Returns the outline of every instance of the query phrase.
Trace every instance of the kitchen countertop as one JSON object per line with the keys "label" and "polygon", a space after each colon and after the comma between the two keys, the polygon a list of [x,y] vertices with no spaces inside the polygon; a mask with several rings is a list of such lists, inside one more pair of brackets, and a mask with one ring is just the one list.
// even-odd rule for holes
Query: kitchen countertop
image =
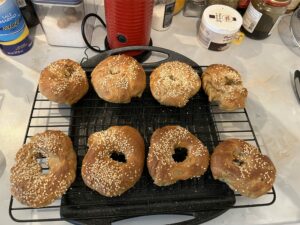
{"label": "kitchen countertop", "polygon": [[[277,168],[277,178],[275,184],[277,199],[273,205],[265,207],[237,209],[232,209],[220,216],[205,224],[300,224],[300,180],[298,174],[300,169],[300,165],[297,161],[300,157],[300,106],[292,89],[289,72],[291,68],[298,64],[300,69],[300,58],[286,47],[281,40],[276,28],[271,37],[261,41],[257,41],[246,38],[241,45],[232,45],[229,49],[222,52],[215,52],[207,50],[200,45],[196,36],[197,19],[184,17],[180,14],[174,17],[171,28],[163,32],[152,31],[151,35],[155,46],[159,46],[176,51],[192,59],[200,65],[207,65],[215,63],[229,64],[240,72],[245,85],[249,92],[247,108],[251,121],[263,151],[270,156]],[[20,56],[10,57],[0,54],[0,148],[6,159],[6,169],[0,179],[1,190],[0,195],[0,213],[1,223],[6,225],[15,224],[10,218],[8,212],[8,207],[10,199],[9,184],[9,171],[14,162],[14,157],[23,142],[38,80],[40,71],[49,63],[59,58],[70,58],[79,61],[84,57],[84,49],[48,46],[40,25],[30,32],[34,37],[34,47],[27,53]],[[186,216],[179,216],[161,215],[159,216],[140,217],[122,221],[114,224],[164,224],[187,219],[192,217]],[[94,34],[93,44],[102,46],[105,33],[101,28],[97,28]],[[69,224],[65,222],[42,223],[43,224]],[[88,51],[89,55],[96,54]]]}

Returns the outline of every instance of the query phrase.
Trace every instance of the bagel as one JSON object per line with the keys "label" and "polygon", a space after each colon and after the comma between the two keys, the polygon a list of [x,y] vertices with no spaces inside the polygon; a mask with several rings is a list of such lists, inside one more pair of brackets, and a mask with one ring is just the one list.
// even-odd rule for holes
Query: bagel
{"label": "bagel", "polygon": [[46,97],[51,101],[71,105],[79,101],[87,92],[89,87],[87,78],[85,72],[79,64],[69,59],[62,59],[52,63],[45,68],[41,73],[39,80],[39,89],[42,95]]}
{"label": "bagel", "polygon": [[210,167],[214,178],[227,183],[231,189],[238,192],[242,195],[252,198],[256,198],[268,192],[272,187],[275,180],[276,170],[271,160],[265,155],[261,154],[259,150],[254,146],[242,140],[236,139],[229,139],[220,143],[215,149],[211,157],[211,163]]}
{"label": "bagel", "polygon": [[184,107],[186,105],[190,98],[194,96],[199,90],[201,86],[201,79],[197,73],[192,67],[185,63],[177,61],[162,63],[158,68],[154,69],[150,76],[150,86],[151,92],[153,96],[160,104],[168,106],[180,107]]}
{"label": "bagel", "polygon": [[[89,149],[83,160],[81,174],[86,185],[100,194],[109,197],[119,196],[129,189],[134,186],[141,176],[143,170],[145,154],[145,148],[143,139],[137,130],[128,126],[112,126],[106,130],[94,133],[89,137],[88,142]],[[119,155],[123,156],[122,160],[117,160],[118,159],[113,157]]]}
{"label": "bagel", "polygon": [[243,86],[240,74],[234,69],[226,65],[220,64],[212,64],[206,68],[202,75],[202,81],[204,92],[208,95],[210,103],[214,101],[218,103],[220,108],[224,110],[231,111],[244,108],[246,100],[248,93],[247,89],[243,87]]}
{"label": "bagel", "polygon": [[[193,135],[185,128],[178,126],[166,126],[156,130],[151,137],[150,143],[150,147],[147,159],[147,165],[149,173],[153,179],[155,184],[159,186],[165,186],[173,184],[180,180],[186,180],[195,177],[199,177],[204,174],[208,167],[209,163],[209,154],[207,149],[198,138]],[[185,148],[187,151],[187,156],[182,162],[176,162],[172,155],[174,154],[176,148]]]}
{"label": "bagel", "polygon": [[99,63],[92,72],[91,77],[91,81],[94,88],[98,96],[102,99],[109,102],[114,103],[129,103],[133,97],[141,97],[143,92],[146,87],[146,75],[142,66],[132,57],[125,55],[114,55],[107,58]]}
{"label": "bagel", "polygon": [[[32,137],[29,143],[26,144],[17,152],[15,165],[11,169],[10,181],[11,183],[11,194],[20,202],[31,207],[36,208],[47,206],[55,200],[63,195],[73,182],[76,176],[76,167],[77,163],[76,158],[76,154],[73,148],[70,138],[61,131],[48,130],[42,133],[37,134]],[[46,161],[49,168],[48,174],[44,174],[40,165],[37,161],[41,156],[46,157]]]}

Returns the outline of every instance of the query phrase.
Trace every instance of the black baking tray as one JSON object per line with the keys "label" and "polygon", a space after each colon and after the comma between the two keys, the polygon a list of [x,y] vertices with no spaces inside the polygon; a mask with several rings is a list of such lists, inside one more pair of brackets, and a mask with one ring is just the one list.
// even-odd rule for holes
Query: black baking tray
{"label": "black baking tray", "polygon": [[106,102],[100,99],[91,87],[86,96],[71,108],[71,121],[69,134],[71,137],[78,156],[77,178],[68,191],[62,198],[60,212],[62,218],[76,224],[110,224],[114,221],[143,215],[164,214],[174,214],[193,215],[194,219],[177,224],[197,224],[213,218],[223,213],[235,204],[235,196],[232,190],[224,183],[214,180],[209,169],[202,177],[178,182],[172,186],[160,187],[154,185],[146,167],[141,178],[135,186],[119,197],[110,198],[102,196],[85,186],[80,173],[82,160],[87,151],[87,138],[94,132],[106,129],[113,125],[128,125],[137,128],[144,138],[147,153],[149,145],[149,140],[155,129],[167,125],[179,125],[186,128],[200,139],[208,147],[210,154],[219,141],[215,124],[212,117],[210,105],[207,97],[203,91],[194,96],[184,108],[179,108],[162,106],[152,97],[149,87],[149,76],[152,70],[164,62],[178,60],[189,64],[201,75],[202,71],[201,67],[187,57],[172,51],[156,47],[135,46],[107,51],[81,63],[89,78],[92,70],[99,62],[111,55],[122,53],[129,50],[145,50],[150,51],[154,54],[162,54],[166,57],[158,62],[142,64],[147,76],[147,87],[141,98],[134,99],[128,104],[115,104]]}

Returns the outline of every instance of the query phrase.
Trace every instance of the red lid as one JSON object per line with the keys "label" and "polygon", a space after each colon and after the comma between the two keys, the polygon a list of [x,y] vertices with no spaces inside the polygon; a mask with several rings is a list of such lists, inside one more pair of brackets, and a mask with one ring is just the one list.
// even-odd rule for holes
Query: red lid
{"label": "red lid", "polygon": [[284,7],[288,5],[291,1],[292,0],[264,0],[265,3],[272,6],[279,7]]}

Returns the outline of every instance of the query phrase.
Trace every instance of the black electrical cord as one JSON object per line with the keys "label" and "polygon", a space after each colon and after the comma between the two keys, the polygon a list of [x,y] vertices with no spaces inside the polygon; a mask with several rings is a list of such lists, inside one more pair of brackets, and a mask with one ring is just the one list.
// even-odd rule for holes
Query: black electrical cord
{"label": "black electrical cord", "polygon": [[96,48],[89,43],[86,37],[85,32],[85,26],[87,19],[91,18],[89,17],[94,17],[98,19],[100,21],[104,28],[106,28],[106,24],[104,22],[101,17],[94,13],[89,13],[91,14],[87,14],[83,19],[81,26],[81,30],[82,36],[84,41],[88,47],[89,48],[96,52],[100,52],[99,53],[106,51],[107,50],[101,50],[100,48]]}

